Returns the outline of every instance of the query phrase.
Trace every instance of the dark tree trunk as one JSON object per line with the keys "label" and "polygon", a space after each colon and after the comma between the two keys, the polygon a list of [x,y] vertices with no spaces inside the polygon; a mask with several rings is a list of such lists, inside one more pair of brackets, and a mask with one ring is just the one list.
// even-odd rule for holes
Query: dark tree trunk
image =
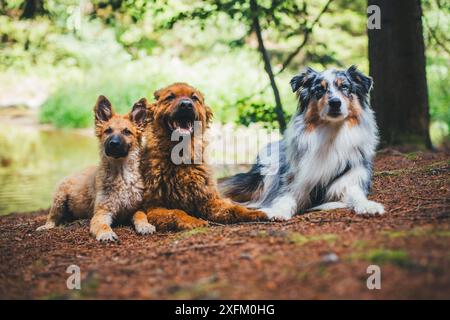
{"label": "dark tree trunk", "polygon": [[374,80],[374,90],[372,98],[373,106],[376,112],[381,135],[381,145],[411,145],[415,147],[422,147],[431,148],[429,133],[429,111],[426,75],[426,66],[422,25],[422,14],[420,0],[368,0],[368,4],[379,6],[381,13],[381,29],[368,30],[370,73]]}
{"label": "dark tree trunk", "polygon": [[44,0],[25,0],[22,4],[21,6],[22,10],[21,19],[29,19],[33,18],[38,15],[42,15],[46,13],[46,11],[44,7]]}
{"label": "dark tree trunk", "polygon": [[253,24],[253,28],[256,34],[258,42],[258,49],[261,54],[264,64],[265,71],[268,75],[272,89],[274,94],[275,102],[275,111],[280,128],[280,130],[283,134],[286,128],[286,122],[284,113],[279,92],[275,79],[272,68],[269,56],[265,47],[264,42],[262,36],[261,29],[258,17],[258,6],[255,0],[250,0],[250,6],[253,14],[252,19]]}

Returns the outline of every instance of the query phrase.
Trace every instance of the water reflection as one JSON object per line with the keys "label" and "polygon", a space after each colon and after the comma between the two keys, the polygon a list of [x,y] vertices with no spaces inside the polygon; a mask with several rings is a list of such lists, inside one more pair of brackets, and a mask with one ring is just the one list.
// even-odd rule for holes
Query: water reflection
{"label": "water reflection", "polygon": [[[82,131],[70,130],[43,130],[36,126],[11,125],[0,123],[0,216],[14,212],[26,212],[50,207],[53,193],[57,184],[62,178],[87,166],[98,163],[98,152],[97,141],[95,137]],[[230,175],[248,169],[249,165],[212,165],[214,176],[218,178]]]}
{"label": "water reflection", "polygon": [[65,176],[88,165],[95,164],[98,158],[97,151],[97,143],[94,137],[75,131],[58,131],[54,130],[46,131],[33,127],[2,124],[0,130],[0,215],[15,212],[29,211],[49,207],[56,184]]}

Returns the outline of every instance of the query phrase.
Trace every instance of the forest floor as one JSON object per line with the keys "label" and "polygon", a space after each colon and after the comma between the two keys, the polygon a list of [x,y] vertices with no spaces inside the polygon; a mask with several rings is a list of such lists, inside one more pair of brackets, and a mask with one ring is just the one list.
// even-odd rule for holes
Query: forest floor
{"label": "forest floor", "polygon": [[[121,240],[119,244],[100,244],[88,234],[88,221],[77,221],[47,232],[35,232],[36,227],[44,223],[47,210],[31,213],[16,213],[0,218],[0,298],[75,299],[106,298],[169,299],[314,299],[338,298],[371,299],[450,298],[450,153],[404,153],[386,150],[378,154],[375,165],[374,188],[371,198],[384,204],[387,212],[382,216],[370,217],[359,216],[347,210],[303,214],[285,222],[255,223],[224,226],[220,225],[178,233],[158,233],[145,237],[136,235],[131,226],[119,226],[115,230]],[[379,265],[381,272],[381,289],[368,290],[366,283],[368,265]],[[67,290],[66,281],[70,274],[65,272],[72,263],[81,269],[81,290]]]}

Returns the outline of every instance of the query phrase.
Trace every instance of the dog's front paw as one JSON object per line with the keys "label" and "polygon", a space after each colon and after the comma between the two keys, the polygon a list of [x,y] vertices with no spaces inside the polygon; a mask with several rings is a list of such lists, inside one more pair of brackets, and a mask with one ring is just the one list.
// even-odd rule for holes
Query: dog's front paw
{"label": "dog's front paw", "polygon": [[135,229],[138,234],[142,235],[146,235],[154,233],[156,230],[156,229],[152,224],[148,223],[140,223],[135,225]]}
{"label": "dog's front paw", "polygon": [[191,230],[197,228],[207,227],[208,226],[208,222],[204,220],[191,217],[193,218],[186,221],[179,221],[177,225],[177,229],[180,230]]}
{"label": "dog's front paw", "polygon": [[250,209],[249,212],[250,221],[265,221],[269,220],[269,218],[265,212],[258,210],[254,210]]}
{"label": "dog's front paw", "polygon": [[109,231],[99,231],[101,232],[97,233],[96,238],[98,241],[105,242],[114,242],[119,240],[119,239],[115,232],[111,230]]}
{"label": "dog's front paw", "polygon": [[47,223],[37,228],[36,231],[41,231],[48,230],[54,228],[56,224],[53,222],[45,222]]}
{"label": "dog's front paw", "polygon": [[223,219],[228,223],[250,222],[261,221],[265,221],[269,220],[269,219],[265,212],[257,209],[251,208],[247,208],[243,206],[239,205],[235,205],[225,208],[221,213]]}
{"label": "dog's front paw", "polygon": [[261,210],[265,213],[267,218],[271,221],[284,221],[288,220],[292,218],[292,214],[288,211],[278,210],[271,208],[262,208]]}
{"label": "dog's front paw", "polygon": [[384,207],[382,204],[372,201],[368,200],[368,201],[358,204],[354,207],[354,211],[358,214],[373,214],[371,215],[378,214],[382,214],[385,212]]}

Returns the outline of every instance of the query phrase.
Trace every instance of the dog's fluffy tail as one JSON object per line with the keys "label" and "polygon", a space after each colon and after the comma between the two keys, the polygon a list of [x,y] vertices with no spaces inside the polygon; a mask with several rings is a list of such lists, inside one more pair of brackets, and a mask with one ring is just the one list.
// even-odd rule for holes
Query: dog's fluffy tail
{"label": "dog's fluffy tail", "polygon": [[261,174],[261,164],[255,164],[248,172],[244,173],[240,173],[233,176],[229,178],[224,179],[218,183],[219,189],[222,195],[222,196],[230,198],[235,201],[241,203],[246,203],[250,201],[255,198],[258,193],[263,189],[263,177]]}

